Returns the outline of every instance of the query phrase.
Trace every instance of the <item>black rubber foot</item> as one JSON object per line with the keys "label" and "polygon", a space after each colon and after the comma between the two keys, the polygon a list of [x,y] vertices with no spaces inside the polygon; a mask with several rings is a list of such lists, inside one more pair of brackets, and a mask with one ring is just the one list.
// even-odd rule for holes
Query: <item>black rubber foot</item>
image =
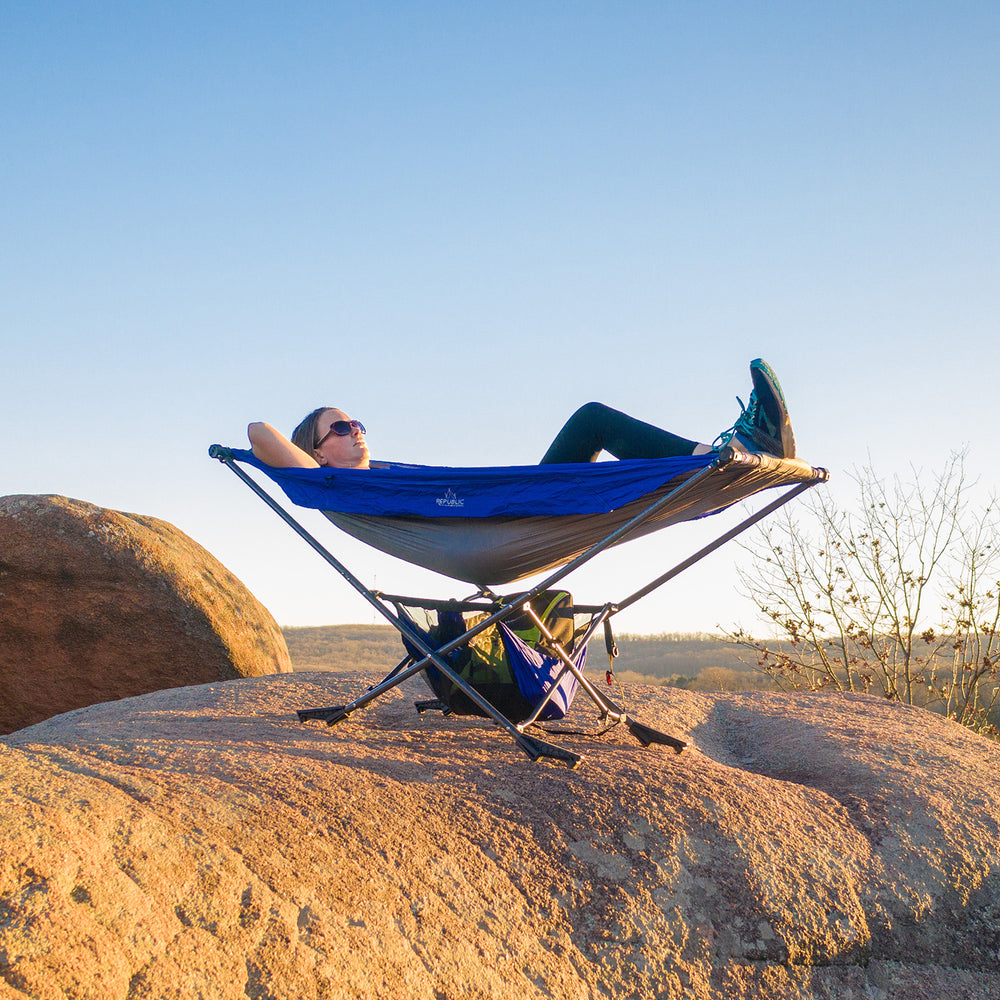
{"label": "black rubber foot", "polygon": [[422,714],[426,711],[433,711],[437,710],[446,715],[451,714],[451,710],[447,703],[440,699],[418,701],[413,704],[418,713]]}
{"label": "black rubber foot", "polygon": [[302,710],[296,711],[300,722],[304,722],[310,720],[318,720],[325,721],[328,725],[332,725],[347,718],[350,713],[345,710],[344,706],[331,706],[333,707]]}
{"label": "black rubber foot", "polygon": [[631,734],[645,747],[655,744],[670,746],[679,754],[689,745],[683,741],[660,732],[629,718],[626,723]]}
{"label": "black rubber foot", "polygon": [[572,769],[578,767],[582,759],[579,755],[574,754],[557,746],[527,735],[520,734],[516,739],[519,746],[534,762],[542,757],[546,757],[566,763]]}

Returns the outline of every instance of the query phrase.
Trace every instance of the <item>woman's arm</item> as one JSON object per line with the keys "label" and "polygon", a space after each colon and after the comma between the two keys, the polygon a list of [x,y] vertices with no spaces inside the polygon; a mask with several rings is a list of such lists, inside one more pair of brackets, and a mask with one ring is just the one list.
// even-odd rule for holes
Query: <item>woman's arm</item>
{"label": "woman's arm", "polygon": [[253,422],[248,425],[248,434],[253,454],[264,463],[273,467],[286,468],[298,467],[307,468],[319,468],[319,463],[268,424],[263,422]]}

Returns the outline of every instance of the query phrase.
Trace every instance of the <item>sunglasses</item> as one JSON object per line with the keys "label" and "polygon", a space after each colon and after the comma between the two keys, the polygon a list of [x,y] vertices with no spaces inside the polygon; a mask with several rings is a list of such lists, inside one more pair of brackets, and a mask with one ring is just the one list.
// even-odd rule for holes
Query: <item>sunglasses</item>
{"label": "sunglasses", "polygon": [[338,420],[333,422],[327,432],[315,443],[314,448],[318,448],[332,435],[336,435],[342,437],[350,435],[356,429],[365,435],[366,431],[364,426],[359,420]]}

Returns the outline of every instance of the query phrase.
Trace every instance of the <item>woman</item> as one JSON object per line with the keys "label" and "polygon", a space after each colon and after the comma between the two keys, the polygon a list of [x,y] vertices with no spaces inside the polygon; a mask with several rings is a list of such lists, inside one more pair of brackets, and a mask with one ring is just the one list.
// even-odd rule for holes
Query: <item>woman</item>
{"label": "woman", "polygon": [[[602,450],[619,459],[644,459],[706,454],[716,446],[685,439],[597,402],[583,405],[571,416],[541,459],[541,464],[595,461]],[[248,433],[254,454],[264,463],[279,467],[322,467],[366,469],[372,467],[363,424],[336,407],[320,407],[310,413],[294,430],[290,441],[265,422],[250,423]],[[769,366],[759,358],[749,364],[753,387],[748,404],[734,425],[715,439],[718,447],[731,442],[748,451],[763,452],[782,458],[795,458],[794,437],[781,387]]]}

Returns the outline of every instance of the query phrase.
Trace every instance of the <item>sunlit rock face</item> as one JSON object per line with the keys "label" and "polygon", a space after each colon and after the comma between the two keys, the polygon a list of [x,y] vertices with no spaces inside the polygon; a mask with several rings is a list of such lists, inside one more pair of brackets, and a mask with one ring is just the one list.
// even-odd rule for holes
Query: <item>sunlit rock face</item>
{"label": "sunlit rock face", "polygon": [[[254,678],[165,691],[73,712],[0,739],[0,956],[0,976],[27,997],[360,997],[753,998],[957,998],[993,1000],[1000,995],[1000,754],[996,745],[930,713],[862,696],[707,694],[643,687],[629,691],[629,707],[642,721],[692,742],[684,754],[638,746],[621,726],[600,738],[564,733],[546,737],[584,755],[578,770],[526,759],[504,732],[481,720],[416,715],[411,702],[427,693],[414,679],[338,726],[297,722],[294,709],[344,702],[372,679],[313,673]],[[576,729],[598,728],[581,710]]]}
{"label": "sunlit rock face", "polygon": [[156,518],[113,511],[62,496],[26,496],[0,497],[0,732],[9,732],[70,709],[165,688],[291,670],[284,639],[270,614],[220,562],[176,527]]}

